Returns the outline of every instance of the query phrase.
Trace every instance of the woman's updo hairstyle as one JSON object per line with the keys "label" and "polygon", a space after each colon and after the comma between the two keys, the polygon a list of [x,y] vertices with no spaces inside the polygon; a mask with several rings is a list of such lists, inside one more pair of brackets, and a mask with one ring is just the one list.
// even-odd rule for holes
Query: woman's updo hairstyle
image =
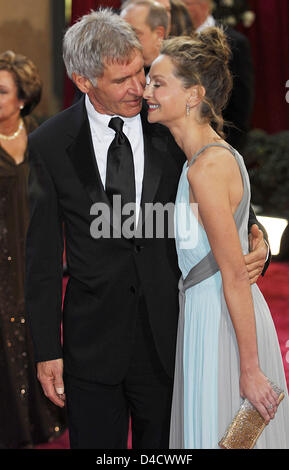
{"label": "woman's updo hairstyle", "polygon": [[203,86],[206,92],[201,105],[201,117],[202,121],[210,122],[221,136],[224,123],[222,112],[228,100],[232,87],[232,79],[228,65],[231,53],[224,31],[220,28],[214,27],[205,28],[200,34],[195,34],[191,37],[177,37],[164,41],[160,53],[169,57],[173,63],[176,77],[181,79],[185,88],[197,85]]}

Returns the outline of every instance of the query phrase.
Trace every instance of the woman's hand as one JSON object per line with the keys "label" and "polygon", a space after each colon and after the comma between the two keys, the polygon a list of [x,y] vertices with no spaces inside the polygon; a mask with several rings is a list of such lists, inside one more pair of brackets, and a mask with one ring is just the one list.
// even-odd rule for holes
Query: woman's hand
{"label": "woman's hand", "polygon": [[267,425],[274,417],[277,410],[278,404],[278,397],[272,388],[266,377],[259,368],[255,368],[253,371],[249,371],[241,372],[240,379],[240,394],[242,398],[247,398],[252,404],[259,412],[265,420]]}

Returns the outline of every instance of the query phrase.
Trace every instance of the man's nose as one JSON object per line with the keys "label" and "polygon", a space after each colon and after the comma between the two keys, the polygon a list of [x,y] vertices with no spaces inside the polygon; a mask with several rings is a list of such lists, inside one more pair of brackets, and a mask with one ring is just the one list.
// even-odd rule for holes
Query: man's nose
{"label": "man's nose", "polygon": [[137,96],[142,96],[145,86],[145,82],[144,78],[143,80],[137,77],[133,78],[132,77],[131,88],[131,93],[135,94]]}

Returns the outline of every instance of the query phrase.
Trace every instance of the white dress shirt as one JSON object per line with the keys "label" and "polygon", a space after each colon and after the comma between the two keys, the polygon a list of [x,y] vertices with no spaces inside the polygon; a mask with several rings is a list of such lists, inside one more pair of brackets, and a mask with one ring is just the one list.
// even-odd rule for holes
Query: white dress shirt
{"label": "white dress shirt", "polygon": [[212,27],[216,25],[216,22],[212,15],[209,15],[206,19],[204,23],[199,26],[196,30],[196,32],[200,32],[204,29],[208,27]]}
{"label": "white dress shirt", "polygon": [[120,117],[124,122],[123,131],[129,140],[132,150],[134,163],[136,198],[136,220],[138,221],[141,200],[144,169],[144,147],[142,126],[140,114],[130,118],[116,115],[112,116],[98,113],[91,103],[87,95],[85,97],[85,104],[88,116],[95,156],[100,176],[104,188],[105,190],[107,160],[107,155],[109,147],[115,136],[115,131],[107,126],[108,125],[112,117]]}

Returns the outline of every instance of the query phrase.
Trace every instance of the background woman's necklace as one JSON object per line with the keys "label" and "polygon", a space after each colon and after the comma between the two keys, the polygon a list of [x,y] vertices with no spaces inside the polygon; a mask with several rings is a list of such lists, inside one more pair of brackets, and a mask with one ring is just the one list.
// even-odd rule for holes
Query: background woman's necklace
{"label": "background woman's necklace", "polygon": [[23,124],[23,119],[20,119],[19,125],[17,130],[12,135],[8,136],[0,133],[0,139],[8,141],[13,140],[19,135],[23,128],[24,122]]}

